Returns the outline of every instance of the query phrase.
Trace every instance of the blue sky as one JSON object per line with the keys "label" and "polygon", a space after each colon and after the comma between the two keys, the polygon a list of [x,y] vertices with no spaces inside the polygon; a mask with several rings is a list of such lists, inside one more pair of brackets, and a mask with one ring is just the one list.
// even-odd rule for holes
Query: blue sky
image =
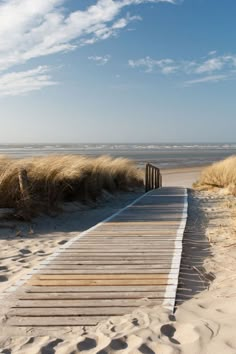
{"label": "blue sky", "polygon": [[0,143],[17,142],[207,142],[235,142],[236,118],[236,102],[235,98],[236,86],[236,0],[156,0],[90,0],[86,1],[72,0],[65,1],[61,0],[0,0],[0,121],[1,125]]}

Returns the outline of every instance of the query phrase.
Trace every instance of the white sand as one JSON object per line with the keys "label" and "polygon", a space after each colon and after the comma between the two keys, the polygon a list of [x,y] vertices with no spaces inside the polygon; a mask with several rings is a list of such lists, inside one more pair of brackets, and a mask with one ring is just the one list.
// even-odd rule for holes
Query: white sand
{"label": "white sand", "polygon": [[178,186],[182,187],[191,188],[193,183],[199,178],[202,168],[200,167],[196,167],[192,168],[185,168],[168,170],[164,170],[162,171],[163,181],[163,186]]}
{"label": "white sand", "polygon": [[[67,328],[57,332],[49,332],[47,336],[33,336],[30,331],[23,336],[0,336],[0,353],[23,354],[60,354],[91,353],[106,354],[111,353],[150,354],[154,353],[169,354],[236,354],[236,226],[233,219],[235,217],[234,198],[222,195],[203,192],[197,192],[190,196],[191,210],[191,224],[188,229],[188,239],[185,239],[184,263],[180,278],[179,300],[183,300],[183,294],[188,294],[189,300],[184,302],[179,305],[174,317],[160,307],[150,308],[139,308],[129,315],[111,319],[99,324],[97,328],[89,330],[85,335],[81,330]],[[111,214],[120,207],[128,202],[130,195],[110,201],[104,206],[91,210],[78,211],[77,207],[67,207],[75,211],[65,213],[55,218],[40,218],[31,226],[17,224],[14,230],[1,229],[2,236],[0,241],[2,266],[1,275],[9,280],[0,282],[2,288],[8,286],[31,267],[53,251],[60,241],[66,240],[79,232]],[[176,180],[173,172],[169,173],[169,182],[179,186],[180,180],[191,184],[191,178],[195,179],[196,171],[189,171],[188,176],[181,172],[177,173]],[[192,240],[199,240],[199,247],[196,254],[192,246]],[[201,266],[195,266],[194,261],[199,256],[201,260]],[[186,263],[193,275],[188,277]],[[216,278],[211,283],[212,272]],[[21,230],[21,235],[16,236],[17,230]],[[30,226],[35,233],[29,232]],[[209,246],[206,237],[210,240]]]}

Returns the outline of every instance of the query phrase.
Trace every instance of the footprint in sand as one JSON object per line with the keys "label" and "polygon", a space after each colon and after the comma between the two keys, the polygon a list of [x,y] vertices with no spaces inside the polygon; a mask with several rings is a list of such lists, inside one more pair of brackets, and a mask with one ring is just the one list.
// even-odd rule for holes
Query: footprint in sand
{"label": "footprint in sand", "polygon": [[8,267],[6,266],[0,266],[0,271],[7,271],[8,269]]}
{"label": "footprint in sand", "polygon": [[155,352],[150,348],[149,347],[149,346],[144,343],[145,344],[143,344],[137,349],[141,352],[139,353],[148,354],[155,354]]}
{"label": "footprint in sand", "polygon": [[46,346],[42,347],[40,353],[43,354],[51,354],[56,353],[56,350],[54,348],[60,343],[64,341],[61,339],[57,339],[55,340],[54,340],[48,343]]}
{"label": "footprint in sand", "polygon": [[26,249],[20,249],[19,252],[24,255],[31,254],[32,252],[30,250]]}
{"label": "footprint in sand", "polygon": [[171,342],[175,344],[180,344],[179,340],[178,342],[175,338],[173,338],[176,331],[176,330],[172,325],[168,324],[167,324],[165,325],[164,325],[160,328],[161,334],[168,337],[170,341]]}
{"label": "footprint in sand", "polygon": [[68,242],[67,241],[67,240],[62,240],[58,242],[58,245],[63,245]]}
{"label": "footprint in sand", "polygon": [[86,337],[85,339],[77,344],[77,347],[79,351],[89,350],[94,348],[98,345],[97,344],[96,340],[92,338]]}
{"label": "footprint in sand", "polygon": [[110,344],[111,349],[119,351],[118,350],[126,349],[128,346],[128,345],[124,340],[120,339],[113,339]]}
{"label": "footprint in sand", "polygon": [[3,282],[8,281],[8,277],[4,275],[0,275],[0,282]]}

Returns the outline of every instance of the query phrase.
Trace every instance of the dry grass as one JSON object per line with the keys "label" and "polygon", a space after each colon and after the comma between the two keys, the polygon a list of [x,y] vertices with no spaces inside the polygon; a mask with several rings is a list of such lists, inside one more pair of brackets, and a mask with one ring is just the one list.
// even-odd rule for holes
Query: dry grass
{"label": "dry grass", "polygon": [[[141,171],[129,160],[122,158],[117,158],[113,159],[108,156],[103,156],[96,158],[91,158],[78,155],[51,155],[43,157],[27,158],[18,160],[0,156],[0,208],[15,208],[17,212],[22,218],[29,218],[34,214],[51,210],[64,201],[80,201],[85,203],[89,201],[96,201],[102,194],[104,190],[114,194],[117,191],[129,191],[139,187],[143,186],[143,176]],[[27,171],[27,178],[23,187],[23,192],[19,182],[20,171]]]}
{"label": "dry grass", "polygon": [[204,169],[200,177],[199,181],[196,182],[193,187],[199,190],[210,190],[215,188],[218,189],[224,189],[226,193],[232,194],[232,195],[236,196],[236,156],[232,156],[228,158],[219,162],[215,163],[208,167]]}

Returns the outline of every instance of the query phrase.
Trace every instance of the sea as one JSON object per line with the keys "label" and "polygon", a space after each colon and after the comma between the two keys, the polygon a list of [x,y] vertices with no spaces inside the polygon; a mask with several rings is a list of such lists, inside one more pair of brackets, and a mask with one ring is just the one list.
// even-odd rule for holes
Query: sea
{"label": "sea", "polygon": [[58,143],[59,144],[0,144],[0,155],[6,155],[10,157],[19,158],[37,156],[41,156],[49,154],[78,154],[96,157],[102,155],[109,155],[113,157],[123,157],[128,158],[136,162],[141,168],[148,162],[158,166],[163,169],[171,169],[189,167],[195,167],[207,165],[225,158],[232,155],[236,155],[236,143],[206,144],[192,144],[188,143],[176,144],[160,143],[144,144],[117,144],[95,143],[91,144],[73,143],[62,144]]}

